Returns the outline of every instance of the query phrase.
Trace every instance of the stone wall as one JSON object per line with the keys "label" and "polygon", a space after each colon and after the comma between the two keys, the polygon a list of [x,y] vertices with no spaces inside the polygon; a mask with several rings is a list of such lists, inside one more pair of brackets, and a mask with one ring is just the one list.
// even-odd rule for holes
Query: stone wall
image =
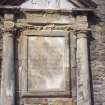
{"label": "stone wall", "polygon": [[[1,68],[2,56],[2,40],[1,29],[0,32],[0,82],[1,80]],[[2,23],[1,20],[2,22],[2,17],[0,15],[0,28],[2,27]],[[0,85],[1,85],[1,84],[0,83]]]}
{"label": "stone wall", "polygon": [[93,91],[93,93],[94,105],[105,105],[105,0],[94,0],[98,6],[98,7],[95,13],[96,13],[96,16],[92,15],[90,17],[90,21],[91,21],[90,25],[92,29],[92,35],[90,37],[90,58],[91,62],[90,63],[92,74]]}

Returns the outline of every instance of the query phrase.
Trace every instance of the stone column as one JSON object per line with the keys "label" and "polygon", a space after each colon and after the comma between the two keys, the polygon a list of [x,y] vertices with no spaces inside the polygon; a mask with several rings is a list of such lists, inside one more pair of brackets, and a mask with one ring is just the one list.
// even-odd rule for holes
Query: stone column
{"label": "stone column", "polygon": [[77,105],[91,105],[91,97],[90,86],[89,71],[89,65],[88,56],[88,52],[87,37],[87,33],[82,31],[78,33],[77,34],[77,69],[78,67],[77,72]]}
{"label": "stone column", "polygon": [[13,37],[14,39],[13,30],[14,26],[13,19],[14,16],[11,14],[5,14],[4,17],[4,27],[3,42],[3,57],[2,68],[2,72],[1,87],[1,105],[15,105],[15,77],[14,62],[14,41]]}
{"label": "stone column", "polygon": [[72,93],[73,105],[76,105],[77,103],[77,77],[76,70],[77,66],[76,57],[76,49],[77,45],[76,38],[76,32],[71,30],[70,33],[70,49],[71,59],[70,57],[71,61],[71,81],[72,89]]}

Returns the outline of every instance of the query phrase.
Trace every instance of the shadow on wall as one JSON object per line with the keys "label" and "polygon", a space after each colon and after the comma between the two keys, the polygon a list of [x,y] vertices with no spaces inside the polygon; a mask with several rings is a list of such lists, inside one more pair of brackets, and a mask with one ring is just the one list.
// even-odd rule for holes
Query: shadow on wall
{"label": "shadow on wall", "polygon": [[91,0],[78,0],[85,5],[90,5],[90,3],[92,7],[95,8],[97,7],[97,4]]}
{"label": "shadow on wall", "polygon": [[84,7],[91,8],[97,8],[97,4],[92,0],[67,0],[73,3],[77,3],[76,4],[80,3],[84,5]]}

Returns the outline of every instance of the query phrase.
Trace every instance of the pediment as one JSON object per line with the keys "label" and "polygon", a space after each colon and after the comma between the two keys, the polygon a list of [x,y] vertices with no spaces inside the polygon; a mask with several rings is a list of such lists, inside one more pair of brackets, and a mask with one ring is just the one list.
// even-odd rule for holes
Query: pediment
{"label": "pediment", "polygon": [[71,9],[76,7],[72,4],[72,3],[67,0],[29,0],[25,2],[26,3],[21,4],[21,8],[26,8],[39,9]]}
{"label": "pediment", "polygon": [[3,5],[15,6],[19,6],[21,8],[36,9],[61,9],[70,10],[74,8],[95,8],[96,6],[96,4],[91,0],[13,0],[15,1],[9,0],[0,0],[0,4]]}

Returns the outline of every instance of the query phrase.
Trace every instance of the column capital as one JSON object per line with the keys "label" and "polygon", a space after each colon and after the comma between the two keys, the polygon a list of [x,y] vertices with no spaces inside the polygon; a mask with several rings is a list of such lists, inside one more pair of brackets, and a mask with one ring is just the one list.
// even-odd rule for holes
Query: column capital
{"label": "column capital", "polygon": [[77,39],[82,38],[87,38],[88,36],[87,37],[88,31],[86,30],[79,30],[81,31],[77,31],[76,34],[77,35]]}
{"label": "column capital", "polygon": [[4,32],[13,33],[15,30],[14,25],[15,27],[14,20],[14,14],[10,13],[5,13],[4,15],[4,19],[3,26],[4,24],[3,31]]}

